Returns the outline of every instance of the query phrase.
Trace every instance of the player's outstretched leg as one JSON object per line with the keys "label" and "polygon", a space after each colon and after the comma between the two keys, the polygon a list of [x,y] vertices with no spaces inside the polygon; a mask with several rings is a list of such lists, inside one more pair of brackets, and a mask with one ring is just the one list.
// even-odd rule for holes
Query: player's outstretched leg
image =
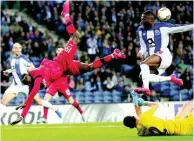
{"label": "player's outstretched leg", "polygon": [[149,80],[151,81],[149,82],[160,82],[169,81],[174,83],[180,86],[184,85],[183,84],[183,83],[182,79],[177,78],[175,75],[167,76],[161,76],[153,74],[150,74]]}
{"label": "player's outstretched leg", "polygon": [[124,59],[126,58],[125,54],[120,51],[119,49],[115,49],[113,53],[109,55],[104,57],[105,58],[101,58],[97,60],[96,60],[92,63],[91,64],[79,63],[79,70],[81,74],[94,70],[94,69],[102,67],[102,66],[111,61],[114,59]]}

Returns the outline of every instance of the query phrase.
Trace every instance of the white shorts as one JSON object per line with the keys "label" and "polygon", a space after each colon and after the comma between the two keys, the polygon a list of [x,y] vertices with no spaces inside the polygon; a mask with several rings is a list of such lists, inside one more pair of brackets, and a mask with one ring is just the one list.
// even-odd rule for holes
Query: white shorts
{"label": "white shorts", "polygon": [[[21,93],[25,94],[27,97],[29,93],[29,86],[25,85],[21,86],[22,85],[16,85],[13,83],[12,83],[5,92],[6,93],[12,93],[16,94],[16,96]],[[38,95],[37,93],[35,97],[39,96]]]}
{"label": "white shorts", "polygon": [[165,49],[161,51],[159,51],[155,53],[154,54],[161,57],[161,63],[159,67],[158,69],[157,67],[157,69],[159,73],[158,75],[160,75],[165,72],[165,71],[172,63],[172,57],[171,53],[167,47],[166,49]]}
{"label": "white shorts", "polygon": [[17,95],[20,93],[25,93],[23,94],[28,95],[29,91],[29,86],[25,85],[21,86],[22,85],[17,86],[19,85],[14,85],[13,82],[5,92],[6,93],[15,93]]}

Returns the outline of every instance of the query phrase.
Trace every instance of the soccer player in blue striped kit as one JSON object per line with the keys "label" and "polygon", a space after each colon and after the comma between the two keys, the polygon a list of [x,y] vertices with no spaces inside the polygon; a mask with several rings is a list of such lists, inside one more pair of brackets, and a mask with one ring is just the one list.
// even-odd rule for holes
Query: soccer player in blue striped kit
{"label": "soccer player in blue striped kit", "polygon": [[[142,60],[141,64],[140,64],[142,80],[143,82],[143,86],[138,88],[135,88],[134,91],[138,93],[143,93],[147,95],[151,96],[151,92],[149,89],[149,82],[155,82],[170,81],[180,86],[184,85],[183,84],[183,80],[179,79],[174,75],[168,76],[161,76],[162,72],[163,74],[167,68],[171,65],[172,61],[172,56],[168,48],[167,48],[169,41],[169,34],[174,33],[184,32],[186,31],[193,30],[193,24],[188,25],[176,24],[172,24],[165,22],[155,22],[154,19],[154,14],[150,11],[146,11],[142,14],[141,19],[141,25],[138,29],[139,38],[140,42],[140,50],[137,56]],[[150,69],[157,69],[158,73],[158,75],[154,74],[150,74]],[[149,56],[144,60],[143,60],[143,57],[147,52]]]}

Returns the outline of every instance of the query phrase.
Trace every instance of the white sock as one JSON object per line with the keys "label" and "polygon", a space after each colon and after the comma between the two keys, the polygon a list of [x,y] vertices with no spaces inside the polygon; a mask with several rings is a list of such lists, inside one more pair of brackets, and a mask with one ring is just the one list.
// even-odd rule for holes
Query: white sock
{"label": "white sock", "polygon": [[149,81],[152,82],[157,82],[170,81],[171,79],[171,77],[169,76],[161,76],[153,74],[150,74],[149,77]]}
{"label": "white sock", "polygon": [[51,103],[45,100],[42,100],[42,106],[46,107],[47,108],[54,110],[52,111],[57,111],[58,109],[54,107]]}
{"label": "white sock", "polygon": [[0,112],[1,110],[0,114],[0,118],[1,118],[6,110],[6,105],[2,104],[0,104]]}
{"label": "white sock", "polygon": [[143,87],[149,89],[149,77],[150,73],[149,66],[145,64],[141,64],[140,66],[142,75]]}

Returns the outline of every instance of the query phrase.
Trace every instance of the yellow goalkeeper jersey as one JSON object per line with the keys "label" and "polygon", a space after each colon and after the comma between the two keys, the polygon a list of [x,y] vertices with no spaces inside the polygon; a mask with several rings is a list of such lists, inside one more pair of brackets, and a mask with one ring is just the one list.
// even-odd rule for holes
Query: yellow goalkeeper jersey
{"label": "yellow goalkeeper jersey", "polygon": [[149,110],[145,112],[140,116],[139,123],[137,126],[138,135],[142,136],[153,135],[187,135],[192,133],[193,129],[193,116],[192,114],[188,115],[189,116],[183,119],[177,118],[176,118],[173,120],[164,120],[160,118],[155,117],[154,114],[156,110],[155,108],[150,108]]}

